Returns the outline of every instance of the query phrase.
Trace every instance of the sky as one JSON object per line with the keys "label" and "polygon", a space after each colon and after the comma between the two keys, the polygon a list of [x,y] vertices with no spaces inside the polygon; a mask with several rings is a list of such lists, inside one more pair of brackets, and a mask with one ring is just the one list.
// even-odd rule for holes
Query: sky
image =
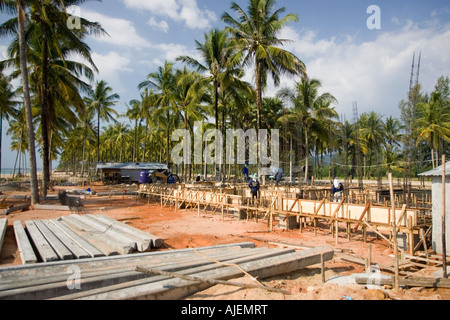
{"label": "sky", "polygon": [[[329,92],[337,98],[338,102],[335,107],[341,118],[351,121],[353,117],[353,106],[356,101],[359,115],[365,112],[375,111],[386,117],[391,116],[400,117],[398,103],[407,97],[410,81],[413,56],[421,54],[421,61],[419,79],[424,92],[431,92],[440,76],[450,76],[450,2],[443,0],[278,0],[275,8],[286,7],[285,13],[295,13],[298,17],[298,22],[292,22],[283,29],[279,37],[292,40],[284,45],[284,49],[291,51],[306,64],[308,77],[321,79],[323,92]],[[125,112],[129,101],[140,97],[138,86],[150,72],[154,72],[167,61],[172,62],[181,54],[199,58],[194,41],[204,42],[204,34],[214,28],[225,28],[221,18],[225,11],[236,17],[229,0],[105,0],[100,1],[88,1],[80,7],[70,8],[74,15],[80,15],[89,20],[99,22],[107,32],[109,36],[89,37],[86,41],[92,49],[92,57],[99,71],[95,80],[105,80],[121,98],[117,110],[121,113]],[[291,87],[300,79],[287,76],[282,78],[281,85],[277,88],[270,82],[264,96],[273,96],[280,88]],[[2,167],[13,167],[15,155],[9,152],[8,136],[3,143]],[[0,37],[0,59],[4,59],[10,39]],[[235,0],[243,8],[247,8],[248,0]],[[252,73],[249,69],[244,79],[253,82]],[[0,14],[0,24],[9,17]],[[182,67],[181,63],[176,63],[175,67]],[[5,137],[5,127],[1,136]]]}

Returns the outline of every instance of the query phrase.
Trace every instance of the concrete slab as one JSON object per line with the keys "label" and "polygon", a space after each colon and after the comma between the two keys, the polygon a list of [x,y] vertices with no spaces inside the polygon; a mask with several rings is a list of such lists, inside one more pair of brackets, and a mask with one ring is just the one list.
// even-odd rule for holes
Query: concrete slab
{"label": "concrete slab", "polygon": [[15,236],[19,251],[22,262],[23,265],[30,264],[35,264],[38,260],[26,233],[21,221],[14,221],[14,228]]}

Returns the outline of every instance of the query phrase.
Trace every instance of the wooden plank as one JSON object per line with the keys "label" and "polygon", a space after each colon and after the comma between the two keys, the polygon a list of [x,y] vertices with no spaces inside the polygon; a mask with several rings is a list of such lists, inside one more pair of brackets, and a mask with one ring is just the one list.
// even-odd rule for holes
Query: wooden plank
{"label": "wooden plank", "polygon": [[[415,277],[411,278],[404,278],[398,280],[400,286],[415,287],[440,288],[450,288],[450,279],[441,278],[421,277]],[[377,284],[382,285],[394,285],[394,280],[392,276],[388,278],[384,277],[377,278]],[[367,281],[373,280],[375,276],[372,275],[368,276],[357,276],[355,280],[357,284],[367,284]]]}
{"label": "wooden plank", "polygon": [[26,233],[21,221],[14,221],[14,228],[15,236],[19,251],[22,262],[22,264],[32,264],[37,263],[38,260]]}
{"label": "wooden plank", "polygon": [[32,243],[36,249],[39,256],[42,261],[45,262],[57,261],[59,259],[57,254],[54,251],[51,246],[31,219],[25,222],[26,229],[30,237]]}
{"label": "wooden plank", "polygon": [[[371,202],[368,202],[365,207],[359,219],[357,220],[360,222],[362,222],[362,221],[364,217],[368,211],[371,205]],[[360,224],[360,223],[359,223],[354,227],[353,232],[357,232],[356,231],[358,228]]]}
{"label": "wooden plank", "polygon": [[58,256],[59,260],[69,260],[73,259],[73,255],[71,251],[65,246],[59,238],[55,236],[47,226],[40,220],[34,220],[33,222],[48,242],[54,251]]}
{"label": "wooden plank", "polygon": [[72,254],[73,254],[74,258],[79,259],[89,258],[91,257],[89,253],[88,253],[77,243],[65,233],[54,224],[52,223],[48,220],[40,220],[67,248]]}

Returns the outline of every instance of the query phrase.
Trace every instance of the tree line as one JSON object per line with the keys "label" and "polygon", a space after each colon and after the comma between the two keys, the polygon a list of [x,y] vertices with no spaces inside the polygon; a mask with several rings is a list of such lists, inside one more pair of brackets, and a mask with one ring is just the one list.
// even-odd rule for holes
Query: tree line
{"label": "tree line", "polygon": [[[287,173],[291,168],[296,176],[306,182],[310,176],[337,175],[345,177],[361,177],[380,176],[386,172],[413,175],[424,169],[438,165],[438,156],[449,151],[450,131],[450,93],[448,76],[439,78],[433,93],[422,93],[420,85],[415,87],[408,98],[400,102],[401,118],[386,117],[375,112],[364,113],[352,122],[340,118],[334,107],[338,102],[331,93],[321,93],[322,81],[308,76],[305,64],[291,52],[281,49],[285,40],[278,37],[284,26],[299,19],[295,13],[285,14],[287,8],[276,8],[276,0],[249,0],[246,10],[232,2],[229,12],[222,14],[225,29],[213,29],[204,34],[204,40],[194,42],[200,58],[181,56],[174,61],[167,61],[136,85],[141,95],[126,103],[126,112],[120,115],[117,110],[121,98],[107,82],[94,78],[97,69],[91,57],[91,50],[85,41],[87,36],[107,34],[100,24],[80,18],[79,28],[69,28],[66,7],[81,4],[87,1],[0,0],[0,10],[15,15],[0,26],[0,36],[11,35],[13,39],[8,49],[8,59],[0,63],[0,115],[9,122],[12,141],[11,149],[22,155],[28,151],[33,201],[39,202],[36,173],[36,145],[43,161],[42,194],[46,195],[50,181],[52,160],[59,159],[59,167],[82,175],[96,175],[96,164],[100,162],[137,162],[158,161],[171,165],[170,152],[176,142],[171,141],[172,131],[181,128],[194,134],[194,122],[203,121],[203,131],[214,128],[224,133],[229,128],[280,130],[280,164]],[[222,176],[238,176],[241,168],[236,165],[208,166],[185,165],[178,169],[186,180],[201,172],[211,174],[218,170]],[[292,75],[295,83],[291,88],[280,88],[274,97],[264,97],[263,93],[271,80],[278,87],[284,74]],[[253,73],[254,83],[244,81],[245,73]],[[84,57],[85,63],[70,60],[75,54]],[[21,80],[21,86],[14,88],[9,83],[16,78]],[[261,169],[258,165],[251,169],[257,172]],[[6,76],[5,70],[13,70]]]}

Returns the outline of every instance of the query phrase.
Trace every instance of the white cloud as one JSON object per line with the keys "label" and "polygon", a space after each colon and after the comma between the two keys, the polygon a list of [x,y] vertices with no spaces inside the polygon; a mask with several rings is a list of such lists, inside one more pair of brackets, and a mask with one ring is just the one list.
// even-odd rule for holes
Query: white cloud
{"label": "white cloud", "polygon": [[165,33],[167,33],[169,31],[169,27],[168,23],[164,20],[158,22],[154,17],[151,17],[149,21],[148,22],[149,25],[156,28],[161,30]]}
{"label": "white cloud", "polygon": [[0,60],[6,60],[7,58],[7,47],[5,46],[1,46],[0,44]]}
{"label": "white cloud", "polygon": [[99,73],[96,79],[101,79],[107,81],[110,86],[117,92],[122,93],[127,91],[126,86],[127,84],[122,83],[121,78],[121,73],[125,72],[129,73],[133,72],[133,69],[129,67],[131,62],[130,58],[113,51],[103,55],[96,53],[92,53],[92,58],[98,69]]}
{"label": "white cloud", "polygon": [[[320,79],[323,85],[322,90],[332,93],[340,102],[336,109],[340,113],[347,114],[347,118],[352,115],[352,102],[357,100],[360,113],[374,110],[384,115],[399,116],[398,102],[406,97],[409,86],[413,53],[422,51],[422,57],[419,81],[422,85],[425,92],[429,92],[433,89],[437,79],[444,73],[450,71],[450,59],[447,54],[450,50],[450,24],[443,26],[429,25],[425,28],[421,28],[409,20],[404,27],[398,31],[380,33],[376,40],[359,43],[349,37],[345,40],[338,42],[335,38],[325,39],[319,39],[316,33],[310,30],[301,30],[300,34],[291,28],[286,28],[280,38],[295,40],[284,48],[291,51],[306,63],[309,76]],[[292,86],[293,80],[285,77],[282,81],[282,86]],[[279,89],[272,86],[268,91],[267,95],[272,95]]]}
{"label": "white cloud", "polygon": [[177,0],[124,0],[125,5],[129,8],[149,11],[154,14],[157,14],[163,16],[167,16],[174,19],[178,17],[177,13],[180,9],[180,5]]}
{"label": "white cloud", "polygon": [[215,21],[216,17],[215,13],[206,9],[204,10],[199,9],[197,4],[197,0],[180,0],[182,7],[179,15],[182,20],[184,20],[187,26],[192,29],[197,29],[195,28],[202,29],[210,27],[210,21]]}
{"label": "white cloud", "polygon": [[202,29],[211,27],[210,23],[217,20],[215,13],[207,9],[200,9],[196,0],[123,0],[125,4],[128,8],[137,9],[143,11],[148,11],[154,15],[158,15],[163,17],[167,17],[178,22],[184,22],[189,29]]}
{"label": "white cloud", "polygon": [[108,16],[92,11],[86,10],[82,10],[83,17],[91,21],[99,22],[109,35],[109,36],[94,37],[93,39],[110,44],[118,45],[123,46],[132,47],[136,49],[143,48],[147,48],[151,46],[151,43],[146,39],[140,36],[136,30],[132,22],[124,19],[108,17]]}

